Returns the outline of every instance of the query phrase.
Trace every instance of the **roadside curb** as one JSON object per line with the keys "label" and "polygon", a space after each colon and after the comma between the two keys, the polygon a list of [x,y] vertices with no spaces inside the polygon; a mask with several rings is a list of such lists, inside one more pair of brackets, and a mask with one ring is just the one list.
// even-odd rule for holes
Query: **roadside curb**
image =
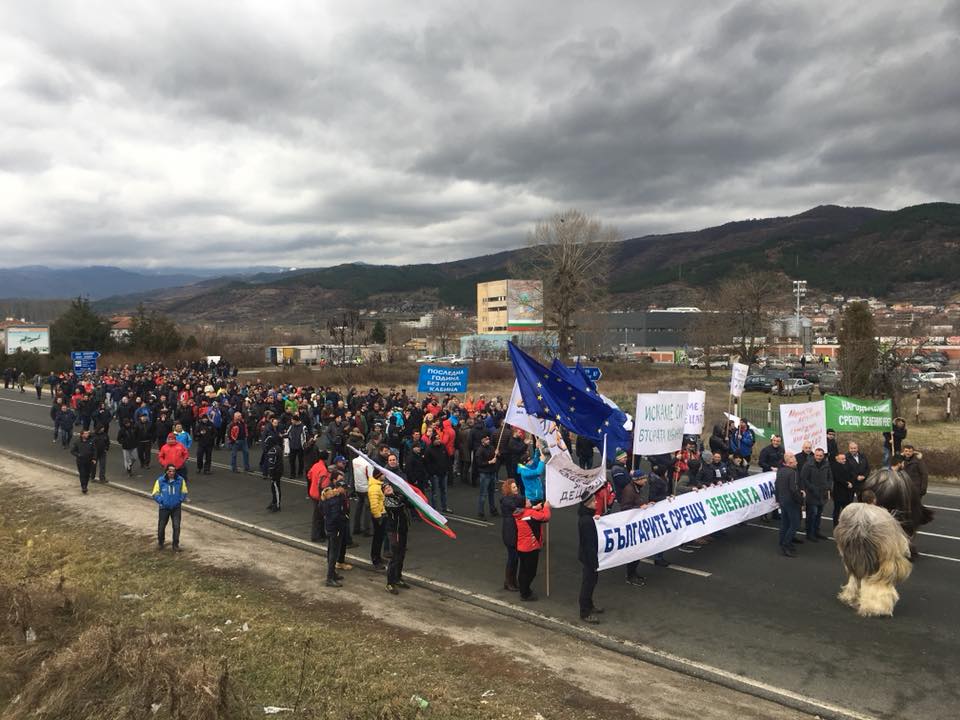
{"label": "roadside curb", "polygon": [[[418,575],[405,575],[405,579],[420,587],[450,599],[460,601],[481,609],[546,629],[561,632],[567,636],[640,661],[773,703],[826,720],[875,720],[871,716],[833,705],[810,700],[797,693],[768,685],[727,671],[571,623],[561,618],[518,607],[512,603]],[[326,557],[326,548],[307,541],[236,519],[187,503],[182,506],[184,511],[231,528],[322,557]],[[75,469],[0,448],[0,455],[76,477]],[[149,492],[110,481],[100,487],[107,489],[112,488],[153,501]],[[347,553],[347,559],[360,569],[382,577],[382,573],[375,571],[367,559]]]}

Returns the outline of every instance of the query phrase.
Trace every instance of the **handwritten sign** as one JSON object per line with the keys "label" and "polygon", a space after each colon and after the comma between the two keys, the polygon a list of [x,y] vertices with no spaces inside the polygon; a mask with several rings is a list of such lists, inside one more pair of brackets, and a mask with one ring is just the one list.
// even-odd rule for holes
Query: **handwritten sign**
{"label": "handwritten sign", "polygon": [[636,415],[634,419],[634,454],[655,455],[673,452],[682,449],[687,414],[688,392],[663,392],[661,393],[641,393],[637,395]]}
{"label": "handwritten sign", "polygon": [[825,403],[821,400],[816,402],[789,404],[781,404],[780,409],[781,425],[785,450],[794,453],[801,452],[804,442],[809,441],[813,448],[827,448]]}
{"label": "handwritten sign", "polygon": [[740,398],[744,390],[745,384],[749,369],[748,365],[741,363],[733,363],[731,368],[730,395]]}

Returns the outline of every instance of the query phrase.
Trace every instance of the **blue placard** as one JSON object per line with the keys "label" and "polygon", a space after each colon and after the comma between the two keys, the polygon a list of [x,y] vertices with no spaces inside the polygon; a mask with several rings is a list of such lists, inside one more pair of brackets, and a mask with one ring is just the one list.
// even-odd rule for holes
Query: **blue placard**
{"label": "blue placard", "polygon": [[71,353],[71,359],[73,363],[74,372],[78,374],[97,371],[97,361],[101,354],[97,351],[75,351]]}
{"label": "blue placard", "polygon": [[[595,383],[602,378],[602,372],[600,368],[595,366],[581,366],[581,368],[588,380]],[[570,367],[571,370],[575,370],[575,367]]]}
{"label": "blue placard", "polygon": [[461,393],[467,390],[469,367],[455,367],[436,365],[421,365],[419,371],[418,392],[449,393]]}

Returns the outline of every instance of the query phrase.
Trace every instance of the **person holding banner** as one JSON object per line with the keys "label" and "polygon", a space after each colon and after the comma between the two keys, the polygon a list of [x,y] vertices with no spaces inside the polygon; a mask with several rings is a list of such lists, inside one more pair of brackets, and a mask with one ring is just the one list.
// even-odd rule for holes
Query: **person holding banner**
{"label": "person holding banner", "polygon": [[539,558],[539,552],[543,545],[542,523],[549,522],[551,515],[549,502],[545,501],[534,506],[527,497],[523,508],[514,513],[514,517],[517,532],[518,570],[518,582],[521,599],[525,601],[534,601],[538,599],[531,589],[531,585],[536,576]]}
{"label": "person holding banner", "polygon": [[522,495],[535,504],[543,501],[545,496],[544,491],[544,479],[546,468],[539,447],[531,446],[529,461],[518,465],[517,467]]}
{"label": "person holding banner", "polygon": [[593,603],[593,593],[597,584],[599,575],[598,542],[596,525],[594,520],[596,509],[596,499],[595,494],[585,490],[578,510],[578,558],[582,566],[582,573],[579,597],[579,610],[581,620],[589,624],[598,624],[600,619],[596,616],[604,611],[597,607]]}

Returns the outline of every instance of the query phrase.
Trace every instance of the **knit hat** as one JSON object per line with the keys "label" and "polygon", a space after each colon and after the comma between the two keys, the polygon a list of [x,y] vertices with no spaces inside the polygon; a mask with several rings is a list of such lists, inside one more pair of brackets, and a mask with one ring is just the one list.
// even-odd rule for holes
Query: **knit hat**
{"label": "knit hat", "polygon": [[176,438],[176,435],[172,432],[170,432],[167,437],[167,441],[174,440],[175,442]]}
{"label": "knit hat", "polygon": [[628,456],[626,452],[622,450],[619,450],[616,455],[616,460],[619,461],[624,461],[626,460]]}

